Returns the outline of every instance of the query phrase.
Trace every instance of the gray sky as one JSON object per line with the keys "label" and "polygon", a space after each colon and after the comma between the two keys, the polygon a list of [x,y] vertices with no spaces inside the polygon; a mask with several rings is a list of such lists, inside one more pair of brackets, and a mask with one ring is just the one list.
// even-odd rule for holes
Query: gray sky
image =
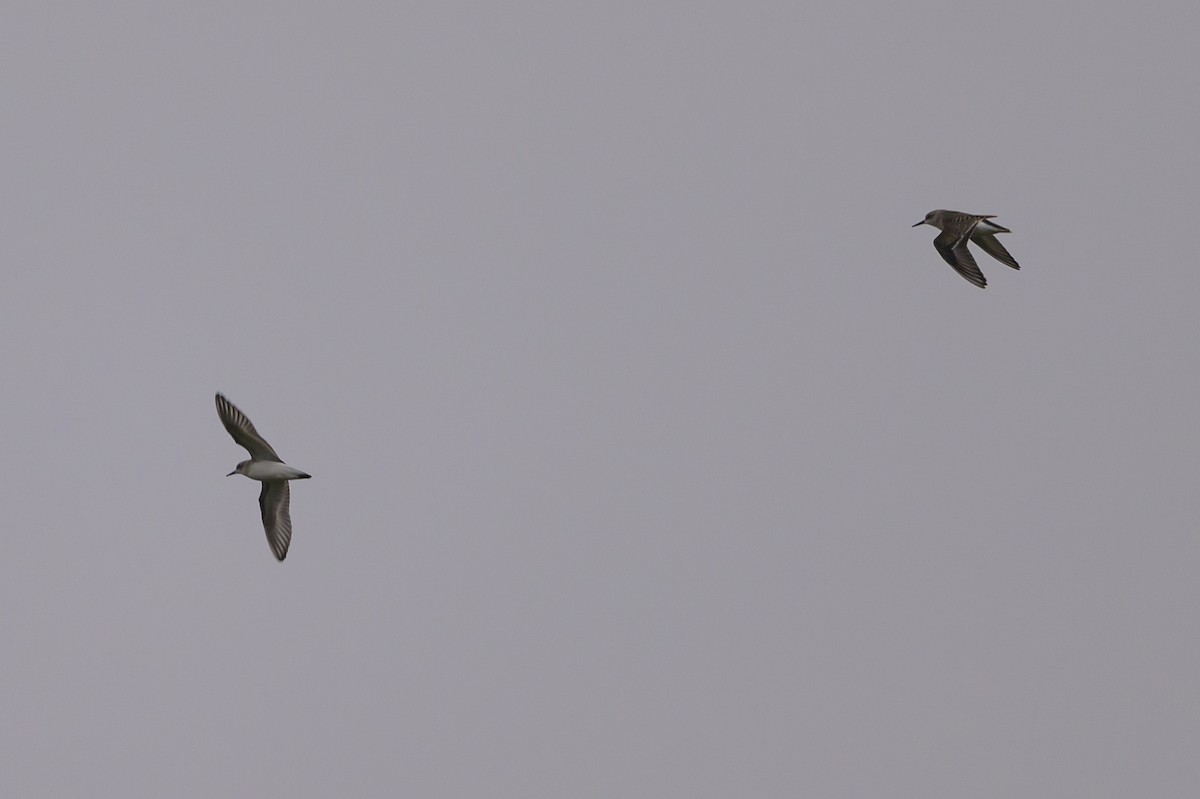
{"label": "gray sky", "polygon": [[[1109,797],[1190,795],[1200,783],[1197,301],[1200,273],[1180,231],[1194,226],[1200,158],[1196,3],[656,3],[315,4],[7,3],[0,38],[3,106],[0,327],[4,391],[0,792],[6,796],[819,797]],[[285,564],[272,558],[258,520],[257,485],[225,474],[245,455],[222,429],[212,402],[225,391],[288,462],[315,475],[293,488],[294,543]],[[909,226],[937,207],[998,215],[1020,273],[979,255],[990,288],[974,289],[936,255],[933,228]]]}

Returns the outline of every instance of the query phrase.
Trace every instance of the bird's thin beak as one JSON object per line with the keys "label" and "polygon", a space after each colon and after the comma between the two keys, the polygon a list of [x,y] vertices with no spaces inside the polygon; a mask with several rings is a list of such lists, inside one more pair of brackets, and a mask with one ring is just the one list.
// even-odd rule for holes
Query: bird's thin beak
{"label": "bird's thin beak", "polygon": [[236,470],[227,474],[226,476],[232,476],[236,474],[237,474],[237,472]]}
{"label": "bird's thin beak", "polygon": [[923,224],[925,224],[925,220],[922,220],[912,226],[914,227],[919,226]]}

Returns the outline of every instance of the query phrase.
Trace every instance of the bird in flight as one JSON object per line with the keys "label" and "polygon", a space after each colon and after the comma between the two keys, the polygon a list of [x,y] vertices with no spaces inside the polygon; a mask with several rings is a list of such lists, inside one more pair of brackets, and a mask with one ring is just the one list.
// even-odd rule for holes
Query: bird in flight
{"label": "bird in flight", "polygon": [[968,241],[973,242],[994,258],[1015,269],[1020,269],[1019,264],[997,240],[994,234],[1012,232],[1005,228],[989,221],[995,215],[977,215],[945,210],[935,210],[928,213],[922,221],[912,227],[928,224],[943,231],[934,239],[934,246],[944,259],[961,275],[973,284],[981,288],[986,288],[986,281],[967,246]]}
{"label": "bird in flight", "polygon": [[235,470],[227,475],[241,474],[262,483],[259,501],[263,524],[271,550],[279,561],[285,560],[291,539],[292,529],[289,506],[290,499],[289,480],[308,479],[311,475],[284,464],[274,450],[257,431],[248,418],[220,392],[215,397],[217,412],[224,426],[236,443],[246,449],[252,457],[237,464]]}

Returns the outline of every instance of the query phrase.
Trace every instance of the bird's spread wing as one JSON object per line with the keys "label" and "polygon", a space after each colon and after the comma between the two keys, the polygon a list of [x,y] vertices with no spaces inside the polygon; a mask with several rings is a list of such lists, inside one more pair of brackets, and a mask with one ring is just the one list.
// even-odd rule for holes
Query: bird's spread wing
{"label": "bird's spread wing", "polygon": [[934,239],[934,246],[946,261],[961,275],[975,285],[981,288],[986,288],[986,280],[968,249],[967,244],[971,231],[971,227],[964,231],[953,231],[945,230]]}
{"label": "bird's spread wing", "polygon": [[992,232],[985,232],[977,227],[971,236],[971,240],[992,257],[1001,262],[1015,269],[1020,269],[1019,265],[998,240]]}
{"label": "bird's spread wing", "polygon": [[247,450],[254,460],[283,461],[256,430],[251,422],[241,411],[219,392],[216,396],[216,405],[219,416],[225,428],[233,438],[235,442]]}
{"label": "bird's spread wing", "polygon": [[290,543],[292,528],[289,506],[290,502],[290,490],[287,480],[263,481],[259,500],[263,523],[268,542],[276,558],[281,562],[285,559]]}

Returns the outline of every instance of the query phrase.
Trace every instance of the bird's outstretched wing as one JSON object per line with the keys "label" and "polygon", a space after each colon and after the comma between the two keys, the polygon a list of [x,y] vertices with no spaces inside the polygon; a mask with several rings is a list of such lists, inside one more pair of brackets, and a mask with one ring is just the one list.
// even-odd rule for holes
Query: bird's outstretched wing
{"label": "bird's outstretched wing", "polygon": [[281,562],[285,559],[290,543],[292,528],[290,516],[290,490],[287,480],[263,481],[259,499],[263,523],[268,542],[276,558]]}
{"label": "bird's outstretched wing", "polygon": [[245,448],[254,460],[283,461],[256,430],[248,418],[222,394],[217,393],[215,398],[217,411],[224,426],[236,443]]}
{"label": "bird's outstretched wing", "polygon": [[971,229],[964,231],[956,231],[944,230],[934,239],[934,245],[937,250],[952,268],[973,284],[981,288],[986,288],[986,280],[967,247]]}
{"label": "bird's outstretched wing", "polygon": [[971,235],[971,240],[992,257],[1004,264],[1019,270],[1020,266],[1007,250],[996,238],[993,232],[985,232],[977,227]]}

